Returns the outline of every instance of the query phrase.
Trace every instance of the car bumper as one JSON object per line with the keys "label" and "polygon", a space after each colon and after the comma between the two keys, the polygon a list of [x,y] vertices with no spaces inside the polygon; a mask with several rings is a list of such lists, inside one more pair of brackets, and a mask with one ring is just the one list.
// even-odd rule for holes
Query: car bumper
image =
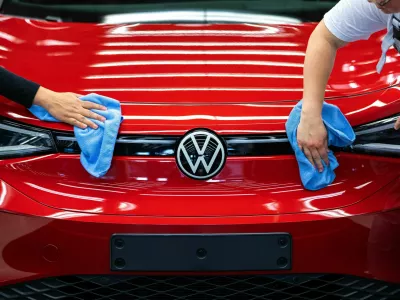
{"label": "car bumper", "polygon": [[0,212],[0,228],[3,228],[0,240],[0,284],[4,286],[25,281],[64,275],[107,274],[118,274],[110,270],[110,237],[116,233],[155,234],[254,233],[288,232],[292,235],[293,245],[292,270],[275,272],[279,274],[343,274],[400,283],[400,200],[400,180],[397,180],[367,199],[356,204],[345,208],[315,213],[294,214],[290,215],[217,218],[161,218],[103,215],[56,210],[33,201],[2,181],[3,192],[0,198],[2,202],[2,212]]}

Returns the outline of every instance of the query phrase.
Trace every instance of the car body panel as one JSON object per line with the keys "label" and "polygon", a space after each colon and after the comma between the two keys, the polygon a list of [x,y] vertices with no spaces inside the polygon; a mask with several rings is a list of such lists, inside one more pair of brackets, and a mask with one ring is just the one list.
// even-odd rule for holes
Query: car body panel
{"label": "car body panel", "polygon": [[[166,103],[197,102],[273,102],[281,100],[297,100],[302,98],[302,81],[303,65],[307,43],[315,23],[279,25],[225,24],[168,24],[164,25],[148,24],[114,25],[83,23],[58,23],[5,16],[2,20],[1,64],[20,75],[45,85],[51,89],[59,91],[71,91],[81,93],[97,92],[116,98],[122,102],[161,102]],[[381,33],[377,33],[369,40],[346,46],[338,52],[335,67],[326,92],[326,98],[350,96],[382,89],[397,83],[397,76],[394,72],[398,57],[394,49],[389,50],[386,67],[381,75],[376,73],[376,64],[379,58]],[[361,56],[358,50],[362,48],[370,49]]]}
{"label": "car body panel", "polygon": [[318,191],[307,191],[301,186],[296,159],[290,156],[229,158],[221,173],[206,182],[190,179],[181,173],[173,157],[163,158],[115,157],[111,168],[106,175],[99,179],[88,174],[80,164],[79,155],[65,155],[17,159],[13,161],[0,162],[0,175],[3,180],[27,196],[47,206],[70,211],[100,214],[166,217],[193,217],[277,215],[329,210],[349,206],[362,200],[381,189],[400,175],[399,160],[382,158],[372,160],[368,157],[344,154],[338,157],[340,166],[337,171],[335,183]]}
{"label": "car body panel", "polygon": [[[307,41],[316,24],[312,23],[276,25],[232,24],[167,24],[163,25],[149,24],[115,25],[83,23],[60,23],[5,16],[1,18],[2,32],[0,36],[0,62],[3,67],[56,91],[68,91],[83,94],[95,92],[121,100],[124,120],[121,126],[121,133],[182,133],[195,127],[207,127],[219,133],[229,131],[233,133],[284,131],[284,124],[291,109],[302,97],[303,78],[302,73]],[[379,57],[381,33],[376,33],[367,41],[360,41],[338,50],[335,66],[326,91],[326,100],[339,106],[353,126],[395,113],[399,110],[397,83],[399,77],[395,70],[399,55],[391,48],[388,53],[386,66],[381,74],[376,74],[376,67]],[[1,97],[1,115],[40,126],[68,130],[73,128],[64,124],[54,124],[37,121],[26,109]],[[361,57],[358,52],[362,48],[368,48]]]}
{"label": "car body panel", "polygon": [[[194,128],[208,128],[219,134],[262,134],[285,133],[285,123],[290,112],[298,101],[285,101],[272,103],[246,103],[226,104],[217,102],[212,104],[196,103],[180,103],[171,104],[149,103],[122,103],[121,108],[124,119],[120,127],[120,134],[161,135],[181,135]],[[395,86],[390,88],[366,94],[345,98],[326,100],[327,102],[338,106],[345,115],[351,125],[356,126],[394,115],[400,111],[399,87]],[[0,98],[0,115],[13,120],[45,128],[67,131],[73,131],[72,126],[66,124],[41,121],[36,118],[25,108],[4,98]]]}
{"label": "car body panel", "polygon": [[[293,239],[293,268],[285,273],[301,274],[308,273],[331,273],[346,274],[394,282],[400,282],[398,269],[400,244],[398,238],[400,231],[400,181],[398,179],[377,193],[365,200],[351,206],[322,212],[251,217],[177,218],[163,218],[101,215],[90,213],[67,212],[44,206],[30,199],[4,182],[0,182],[2,198],[1,209],[7,212],[0,212],[0,227],[8,229],[3,232],[0,244],[0,285],[46,277],[73,274],[122,274],[117,272],[111,272],[109,262],[109,244],[112,234],[117,233],[157,234],[238,233],[291,232]],[[163,277],[169,275],[162,272]]]}

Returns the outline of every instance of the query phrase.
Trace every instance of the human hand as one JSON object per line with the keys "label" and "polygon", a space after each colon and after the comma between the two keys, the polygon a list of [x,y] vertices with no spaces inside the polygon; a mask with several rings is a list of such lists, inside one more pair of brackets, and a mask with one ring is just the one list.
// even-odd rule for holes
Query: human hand
{"label": "human hand", "polygon": [[46,109],[53,117],[62,122],[84,129],[88,126],[96,130],[98,127],[95,123],[88,119],[89,118],[103,122],[107,119],[89,110],[91,109],[106,110],[106,107],[89,101],[83,101],[79,99],[80,95],[73,93],[60,93],[52,91],[42,87],[40,87],[34,99],[33,104],[38,105]]}
{"label": "human hand", "polygon": [[329,153],[327,138],[327,132],[324,124],[322,120],[321,116],[308,116],[302,112],[301,120],[297,130],[297,140],[299,147],[303,152],[312,165],[318,169],[321,173],[323,170],[322,159],[328,167],[329,164],[328,151]]}
{"label": "human hand", "polygon": [[394,128],[396,129],[394,130],[399,130],[400,128],[400,117],[399,117],[396,122]]}

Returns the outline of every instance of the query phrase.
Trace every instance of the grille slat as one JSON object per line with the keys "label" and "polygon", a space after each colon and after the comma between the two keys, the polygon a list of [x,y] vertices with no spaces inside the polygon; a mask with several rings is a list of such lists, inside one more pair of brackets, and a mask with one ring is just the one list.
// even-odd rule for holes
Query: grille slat
{"label": "grille slat", "polygon": [[400,300],[400,285],[348,276],[334,275],[291,275],[269,276],[265,275],[247,276],[179,276],[164,277],[158,276],[113,276],[70,276],[46,279],[10,286],[0,287],[0,299],[39,300],[90,300],[94,299],[107,300],[144,299],[148,300],[199,299],[207,300],[212,299],[251,300],[255,299],[274,300],[334,300],[338,299],[353,300]]}

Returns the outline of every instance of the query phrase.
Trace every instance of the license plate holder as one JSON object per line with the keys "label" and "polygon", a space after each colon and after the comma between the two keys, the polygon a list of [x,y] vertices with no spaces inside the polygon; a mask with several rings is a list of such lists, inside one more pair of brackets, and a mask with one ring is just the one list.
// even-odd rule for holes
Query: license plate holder
{"label": "license plate holder", "polygon": [[292,239],[289,233],[264,233],[262,234],[145,234],[114,234],[110,239],[111,249],[110,265],[112,271],[235,271],[263,271],[290,270],[292,265]]}

